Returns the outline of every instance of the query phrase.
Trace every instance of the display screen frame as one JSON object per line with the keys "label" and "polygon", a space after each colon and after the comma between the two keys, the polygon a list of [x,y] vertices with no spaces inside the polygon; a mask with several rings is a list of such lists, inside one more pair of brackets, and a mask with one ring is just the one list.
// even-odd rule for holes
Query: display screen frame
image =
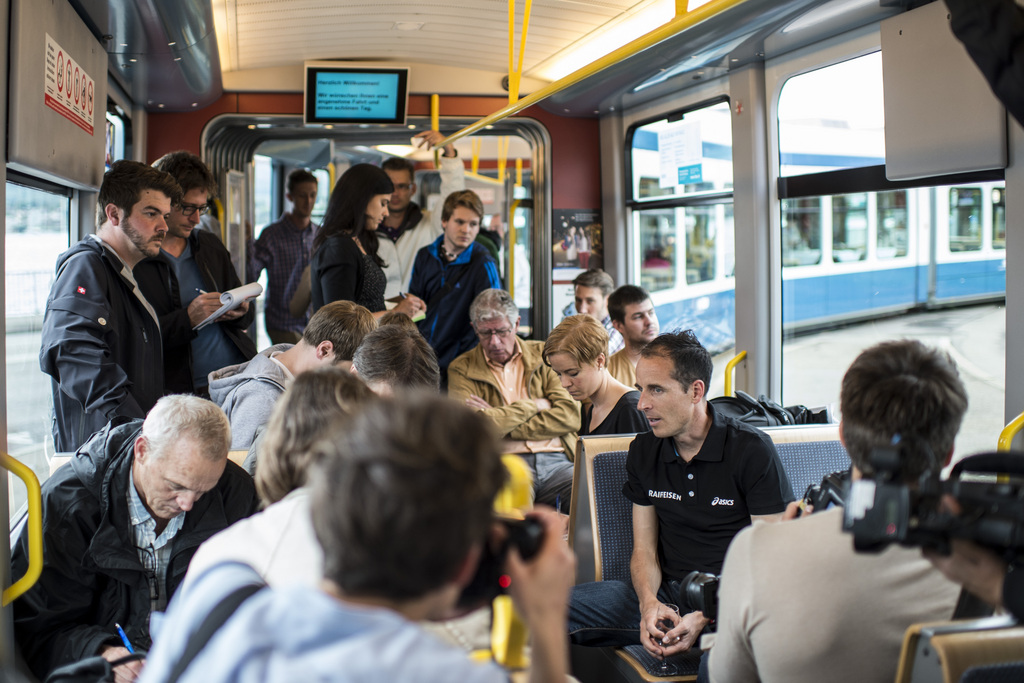
{"label": "display screen frame", "polygon": [[[305,63],[304,86],[304,123],[308,125],[349,124],[398,124],[405,125],[408,106],[409,67],[374,67],[348,64],[344,65],[317,63]],[[394,97],[396,104],[394,116],[383,117],[370,111],[362,115],[338,115],[318,114],[316,108],[318,93],[318,78],[324,74],[335,74],[361,76],[375,74],[397,76],[396,88],[387,90]]]}

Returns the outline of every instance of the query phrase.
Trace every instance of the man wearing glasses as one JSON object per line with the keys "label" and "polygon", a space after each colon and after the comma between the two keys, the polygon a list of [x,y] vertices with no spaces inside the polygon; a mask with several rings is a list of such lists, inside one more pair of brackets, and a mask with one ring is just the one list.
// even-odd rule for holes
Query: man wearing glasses
{"label": "man wearing glasses", "polygon": [[208,376],[211,371],[248,361],[257,353],[256,345],[246,333],[255,316],[255,309],[246,302],[196,333],[193,328],[221,307],[220,294],[241,285],[228,252],[218,237],[197,227],[217,187],[213,175],[199,157],[187,151],[178,151],[166,155],[154,163],[155,167],[173,176],[182,188],[183,200],[172,208],[167,224],[168,229],[159,254],[141,262],[135,269],[135,275],[144,294],[159,316],[164,354],[165,394],[192,393],[208,397]]}
{"label": "man wearing glasses", "polygon": [[[443,232],[439,212],[424,211],[412,199],[416,193],[415,170],[413,163],[404,157],[393,157],[386,160],[381,166],[392,181],[394,188],[388,206],[388,215],[377,231],[379,242],[378,253],[386,264],[384,271],[387,278],[385,299],[393,299],[409,289],[415,259],[420,250],[434,242]],[[464,167],[453,145],[445,145],[440,164],[441,185],[440,196],[445,199],[451,194],[465,189]],[[429,130],[415,135],[426,148],[434,147],[446,137],[438,131]]]}
{"label": "man wearing glasses", "polygon": [[516,334],[520,320],[518,309],[509,293],[500,289],[488,289],[477,295],[470,308],[470,320],[479,340],[479,345],[456,358],[449,367],[449,392],[451,396],[484,413],[493,420],[504,439],[503,452],[519,454],[533,471],[536,501],[564,510],[569,509],[572,478],[572,464],[568,456],[573,453],[580,423],[579,405],[562,386],[558,376],[543,361],[543,342],[520,340]]}

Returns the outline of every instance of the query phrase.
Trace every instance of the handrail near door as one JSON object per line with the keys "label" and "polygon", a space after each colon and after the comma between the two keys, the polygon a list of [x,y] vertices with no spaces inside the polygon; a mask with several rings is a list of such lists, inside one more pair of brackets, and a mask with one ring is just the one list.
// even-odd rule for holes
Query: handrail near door
{"label": "handrail near door", "polygon": [[1024,428],[1024,413],[1021,413],[1004,428],[1000,434],[997,447],[997,451],[1010,451],[1014,437]]}
{"label": "handrail near door", "polygon": [[29,590],[40,577],[43,565],[43,531],[41,505],[41,491],[39,480],[30,468],[6,453],[0,453],[0,467],[7,470],[24,481],[28,494],[28,510],[27,527],[29,554],[29,564],[24,576],[2,592],[2,606],[6,606]]}
{"label": "handrail near door", "polygon": [[747,350],[742,350],[733,358],[728,362],[725,368],[724,381],[724,395],[729,396],[733,396],[733,386],[734,382],[733,377],[737,365],[747,357]]}

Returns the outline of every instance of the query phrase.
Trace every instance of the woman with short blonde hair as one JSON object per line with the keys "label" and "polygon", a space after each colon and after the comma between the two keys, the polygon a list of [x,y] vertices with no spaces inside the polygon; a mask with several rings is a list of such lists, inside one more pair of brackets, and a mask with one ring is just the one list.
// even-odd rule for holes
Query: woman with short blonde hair
{"label": "woman with short blonde hair", "polygon": [[603,325],[588,315],[575,315],[566,318],[553,330],[546,341],[543,354],[546,362],[559,377],[562,385],[574,399],[583,402],[580,436],[592,434],[621,434],[649,431],[648,419],[636,408],[641,394],[613,378],[607,370],[608,350],[608,334]]}

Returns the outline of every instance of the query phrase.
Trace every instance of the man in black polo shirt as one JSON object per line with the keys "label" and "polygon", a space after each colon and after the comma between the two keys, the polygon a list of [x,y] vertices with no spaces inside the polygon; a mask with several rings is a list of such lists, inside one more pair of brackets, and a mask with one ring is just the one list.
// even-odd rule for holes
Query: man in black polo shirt
{"label": "man in black polo shirt", "polygon": [[[789,496],[789,486],[772,443],[764,433],[731,418],[718,415],[705,397],[712,371],[711,356],[690,331],[661,335],[645,346],[636,369],[641,398],[638,404],[650,423],[651,431],[637,436],[629,448],[624,495],[633,502],[633,550],[631,560],[632,586],[615,580],[576,585],[570,603],[569,631],[573,643],[597,646],[621,646],[641,642],[648,651],[660,658],[689,650],[708,622],[700,612],[677,614],[664,605],[678,602],[678,582],[694,569],[719,575],[728,545],[737,532],[756,519],[780,520]],[[674,625],[666,631],[657,626],[665,618]]]}

